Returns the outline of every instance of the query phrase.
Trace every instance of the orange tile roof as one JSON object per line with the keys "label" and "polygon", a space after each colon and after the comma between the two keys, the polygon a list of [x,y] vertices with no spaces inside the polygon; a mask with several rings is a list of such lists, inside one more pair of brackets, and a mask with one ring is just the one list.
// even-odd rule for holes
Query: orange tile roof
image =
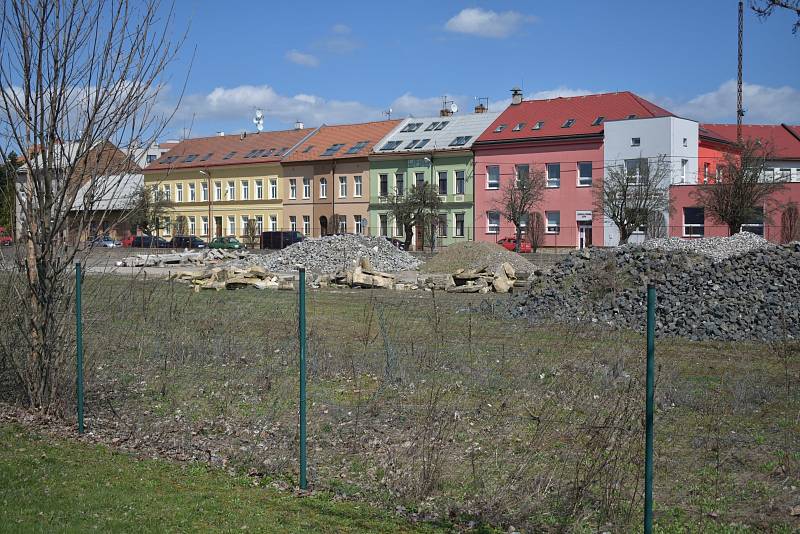
{"label": "orange tile roof", "polygon": [[[285,163],[350,158],[362,158],[368,156],[376,144],[399,124],[402,120],[384,120],[365,123],[328,126],[324,125],[313,135],[308,138],[281,161]],[[333,150],[333,145],[341,145],[337,150]],[[365,143],[359,148],[355,145],[359,143]]]}
{"label": "orange tile roof", "polygon": [[279,162],[283,155],[316,130],[312,128],[256,133],[248,133],[243,139],[240,134],[187,139],[178,143],[167,152],[146,167],[145,172],[211,167]]}
{"label": "orange tile roof", "polygon": [[[778,125],[742,125],[743,138],[752,139],[760,139],[769,143],[772,154],[772,159],[800,159],[800,126],[782,124]],[[731,142],[735,142],[737,137],[737,129],[736,124],[702,124],[701,127],[719,134]]]}

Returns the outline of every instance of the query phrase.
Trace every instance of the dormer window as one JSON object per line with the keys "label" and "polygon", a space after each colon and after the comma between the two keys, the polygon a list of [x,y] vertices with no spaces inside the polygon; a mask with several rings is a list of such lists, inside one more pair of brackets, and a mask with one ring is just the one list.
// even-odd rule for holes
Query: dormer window
{"label": "dormer window", "polygon": [[562,124],[562,128],[569,128],[574,125],[575,121],[575,119],[571,118],[569,119],[568,119]]}
{"label": "dormer window", "polygon": [[503,131],[508,126],[505,124],[500,124],[495,128],[494,133],[499,133]]}
{"label": "dormer window", "polygon": [[518,123],[516,125],[513,129],[513,131],[519,131],[523,129],[526,123],[522,122]]}
{"label": "dormer window", "polygon": [[604,120],[604,116],[599,116],[592,122],[592,126],[599,126]]}
{"label": "dormer window", "polygon": [[539,130],[543,127],[544,123],[544,121],[537,121],[533,127],[532,126],[532,130]]}

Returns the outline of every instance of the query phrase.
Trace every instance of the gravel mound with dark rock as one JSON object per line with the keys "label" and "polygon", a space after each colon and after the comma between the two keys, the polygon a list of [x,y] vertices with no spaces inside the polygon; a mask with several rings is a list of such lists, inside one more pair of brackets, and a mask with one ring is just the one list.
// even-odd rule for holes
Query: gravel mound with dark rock
{"label": "gravel mound with dark rock", "polygon": [[755,250],[770,248],[776,246],[760,236],[749,232],[741,232],[729,237],[713,237],[693,239],[684,239],[675,237],[650,239],[639,245],[648,250],[675,251],[691,252],[705,256],[715,261],[719,261]]}
{"label": "gravel mound with dark rock", "polygon": [[583,322],[604,324],[614,327],[644,330],[646,310],[646,284],[652,279],[657,290],[656,329],[658,335],[677,336],[698,340],[710,339],[729,340],[769,340],[800,337],[800,245],[777,246],[769,244],[732,255],[704,255],[691,252],[628,246],[612,249],[597,249],[589,253],[574,253],[557,265],[550,274],[537,280],[530,291],[514,300],[512,313],[538,321]]}
{"label": "gravel mound with dark rock", "polygon": [[375,270],[386,272],[393,272],[417,269],[421,262],[408,253],[393,246],[387,239],[380,237],[372,237],[350,234],[342,234],[308,239],[294,244],[276,253],[267,255],[255,255],[248,257],[247,262],[257,264],[272,272],[282,272],[295,270],[300,265],[304,266],[308,271],[320,273],[333,273],[340,270],[354,267],[360,258],[367,258]]}
{"label": "gravel mound with dark rock", "polygon": [[536,266],[519,254],[508,250],[501,246],[493,243],[468,241],[451,245],[439,252],[422,266],[421,271],[429,273],[452,273],[460,269],[468,270],[473,269],[486,269],[493,272],[504,263],[510,263],[516,272],[531,274],[536,270]]}

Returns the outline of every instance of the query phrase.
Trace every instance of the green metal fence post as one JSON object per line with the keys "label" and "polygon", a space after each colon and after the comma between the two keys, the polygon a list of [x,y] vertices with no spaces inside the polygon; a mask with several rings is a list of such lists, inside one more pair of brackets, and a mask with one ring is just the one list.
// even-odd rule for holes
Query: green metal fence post
{"label": "green metal fence post", "polygon": [[645,463],[645,496],[644,529],[645,534],[651,534],[653,526],[653,453],[654,431],[654,370],[655,312],[656,298],[655,285],[651,283],[647,285],[647,353],[646,376],[646,440]]}
{"label": "green metal fence post", "polygon": [[84,397],[83,354],[82,323],[82,305],[81,301],[82,283],[81,262],[75,263],[76,283],[76,300],[75,304],[76,322],[76,372],[77,404],[78,431],[80,435],[84,433]]}
{"label": "green metal fence post", "polygon": [[299,339],[300,349],[299,374],[300,386],[299,415],[300,435],[299,452],[300,470],[299,481],[300,489],[307,490],[307,482],[306,471],[307,467],[306,444],[306,321],[305,298],[305,268],[299,268]]}

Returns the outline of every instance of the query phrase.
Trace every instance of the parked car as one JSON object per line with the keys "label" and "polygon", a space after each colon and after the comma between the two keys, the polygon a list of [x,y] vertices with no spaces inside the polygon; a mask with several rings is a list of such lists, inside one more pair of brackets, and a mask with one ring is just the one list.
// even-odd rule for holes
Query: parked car
{"label": "parked car", "polygon": [[208,245],[209,248],[216,249],[240,249],[245,247],[234,237],[228,237],[217,237],[212,240]]}
{"label": "parked car", "polygon": [[89,243],[92,246],[104,248],[113,248],[121,246],[121,242],[113,239],[107,235],[99,236],[91,240]]}
{"label": "parked car", "polygon": [[282,249],[294,243],[302,241],[305,237],[301,232],[295,231],[267,231],[262,233],[260,239],[260,248],[265,249]]}
{"label": "parked car", "polygon": [[9,233],[4,227],[0,227],[0,246],[10,246],[13,244],[13,240]]}
{"label": "parked car", "polygon": [[[497,243],[507,249],[511,251],[515,251],[516,247],[516,237],[507,237],[499,240]],[[532,247],[530,242],[523,239],[520,243],[519,253],[532,253]]]}
{"label": "parked car", "polygon": [[207,245],[205,241],[193,235],[186,236],[174,236],[171,241],[171,247],[177,249],[181,248],[194,249],[199,249],[206,248]]}
{"label": "parked car", "polygon": [[161,237],[151,236],[143,235],[145,236],[136,236],[132,241],[130,246],[136,248],[170,248],[170,243]]}
{"label": "parked car", "polygon": [[121,242],[121,246],[124,247],[131,247],[132,243],[136,236],[134,235],[130,235],[122,240]]}

